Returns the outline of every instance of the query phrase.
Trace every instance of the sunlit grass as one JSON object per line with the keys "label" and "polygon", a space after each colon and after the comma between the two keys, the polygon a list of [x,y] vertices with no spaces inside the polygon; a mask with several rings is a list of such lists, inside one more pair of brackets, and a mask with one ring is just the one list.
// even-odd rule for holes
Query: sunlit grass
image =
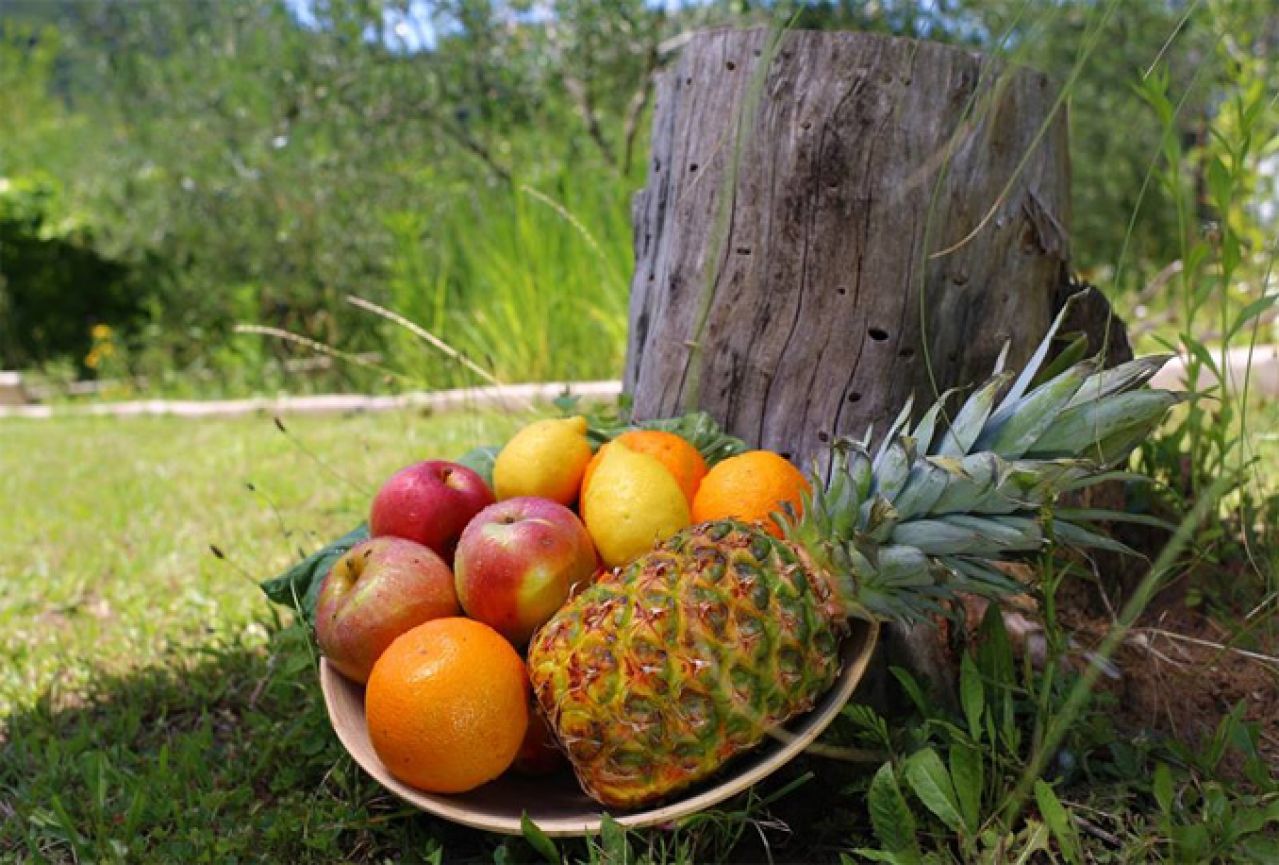
{"label": "sunlit grass", "polygon": [[[49,422],[0,421],[0,495],[4,503],[0,537],[0,706],[29,704],[44,688],[72,690],[96,670],[119,670],[153,661],[174,645],[189,646],[249,629],[267,615],[266,602],[253,581],[270,575],[359,522],[378,483],[396,468],[421,458],[457,456],[475,444],[503,439],[517,420],[498,416],[451,415],[433,418],[405,413],[287,420],[288,437],[268,417],[193,422],[179,419],[66,419]],[[224,552],[226,562],[215,558],[211,545]]]}

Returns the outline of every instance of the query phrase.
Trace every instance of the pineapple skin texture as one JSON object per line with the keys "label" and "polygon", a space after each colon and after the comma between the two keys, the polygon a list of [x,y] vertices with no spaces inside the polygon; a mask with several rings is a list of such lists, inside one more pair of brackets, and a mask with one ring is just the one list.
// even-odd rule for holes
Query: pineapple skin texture
{"label": "pineapple skin texture", "polygon": [[755,526],[721,520],[686,528],[622,569],[616,570],[573,598],[532,637],[527,664],[536,699],[587,793],[606,806],[629,809],[645,806],[710,776],[732,757],[759,744],[773,727],[806,710],[833,684],[839,672],[839,644],[850,628],[823,574],[807,566],[794,548]]}

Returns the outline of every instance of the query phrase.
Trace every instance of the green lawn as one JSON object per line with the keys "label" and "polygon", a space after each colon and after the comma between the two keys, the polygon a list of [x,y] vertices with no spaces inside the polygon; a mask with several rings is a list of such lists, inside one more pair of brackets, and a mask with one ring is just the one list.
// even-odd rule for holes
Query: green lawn
{"label": "green lawn", "polygon": [[[332,860],[336,855],[376,861],[380,847],[363,839],[363,826],[397,806],[358,778],[325,727],[308,653],[296,630],[278,631],[274,612],[254,583],[359,522],[378,483],[401,465],[423,458],[458,455],[474,445],[509,436],[518,418],[465,416],[427,417],[405,414],[288,420],[286,437],[269,417],[201,422],[173,419],[65,419],[48,422],[0,422],[0,717],[0,859],[161,861]],[[428,837],[448,837],[409,819],[382,839],[411,840],[425,853]]]}
{"label": "green lawn", "polygon": [[[219,421],[78,419],[0,424],[0,861],[240,862],[539,861],[528,844],[460,829],[406,808],[365,777],[341,750],[323,714],[308,636],[262,597],[256,583],[361,521],[373,488],[397,467],[420,458],[457,456],[475,444],[503,440],[521,420],[517,417],[403,414],[287,420],[287,435],[268,417]],[[815,770],[807,784],[766,809],[713,816],[678,833],[647,833],[631,839],[646,861],[765,861],[837,861],[840,851],[872,842],[863,802],[869,774],[863,766],[804,758],[762,786],[765,796]],[[1090,850],[1115,853],[1107,862],[1145,862],[1167,853],[1177,825],[1153,821],[1150,777],[1156,758],[1176,766],[1175,818],[1192,827],[1203,820],[1196,797],[1216,783],[1214,771],[1140,737],[1118,744],[1105,716],[1092,713],[1070,741],[1088,775],[1076,777],[1071,800],[1112,812],[1110,820],[1082,810],[1120,845],[1087,835]],[[883,728],[896,755],[946,736],[938,715],[929,728]],[[1015,779],[1021,756],[987,752],[991,802]],[[1269,470],[1279,463],[1274,407],[1261,414],[1254,446]],[[1279,793],[1251,802],[1246,786],[1225,801],[1256,819],[1279,819]],[[911,799],[922,832],[944,848],[948,834]],[[1023,730],[1034,724],[1036,707],[1016,703]],[[579,844],[560,848],[575,859],[599,852]]]}

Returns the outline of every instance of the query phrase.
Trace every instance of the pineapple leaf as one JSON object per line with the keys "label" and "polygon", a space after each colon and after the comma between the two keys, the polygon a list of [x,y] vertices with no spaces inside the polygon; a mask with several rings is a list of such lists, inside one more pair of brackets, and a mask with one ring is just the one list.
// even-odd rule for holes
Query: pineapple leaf
{"label": "pineapple leaf", "polygon": [[1020,457],[1046,431],[1088,378],[1098,367],[1097,361],[1091,360],[1077,364],[1034,390],[1026,397],[995,413],[990,419],[974,444],[974,449],[992,451],[1005,458]]}
{"label": "pineapple leaf", "polygon": [[[1011,534],[996,526],[966,524],[955,520],[961,515],[950,515],[942,518],[916,520],[900,524],[894,530],[891,536],[892,543],[916,547],[927,555],[936,557],[959,554],[996,556],[1007,549],[996,536]],[[1034,549],[1037,545],[1029,547],[1022,545],[1018,549]]]}
{"label": "pineapple leaf", "polygon": [[922,459],[915,462],[908,475],[901,491],[896,497],[894,504],[903,520],[932,512],[936,503],[952,484],[953,475],[950,470],[927,459]]}
{"label": "pineapple leaf", "polygon": [[1006,551],[1035,551],[1043,544],[1043,532],[1037,520],[1023,516],[1009,515],[981,515],[951,514],[943,519],[953,524],[970,528],[979,535],[994,542]]}
{"label": "pineapple leaf", "polygon": [[1016,404],[1026,392],[1050,350],[1053,339],[1080,295],[1076,293],[1067,298],[1045,335],[1004,398],[996,412],[997,415]]}
{"label": "pineapple leaf", "polygon": [[875,467],[876,471],[875,477],[878,495],[893,501],[904,485],[912,465],[916,462],[917,452],[915,440],[909,436],[900,435],[882,452]]}
{"label": "pineapple leaf", "polygon": [[[898,434],[908,422],[913,408],[913,396],[909,396],[906,401],[901,411],[889,428],[874,459],[873,465],[877,473],[880,471],[881,464],[890,448],[896,443]],[[868,430],[868,441],[870,434]]]}
{"label": "pineapple leaf", "polygon": [[915,585],[926,585],[932,582],[930,559],[917,548],[898,545],[888,545],[879,549],[876,559],[877,573],[882,581],[898,586]]}
{"label": "pineapple leaf", "polygon": [[1169,532],[1175,532],[1177,527],[1169,522],[1148,514],[1142,514],[1106,509],[1072,508],[1060,508],[1054,511],[1054,517],[1077,523],[1082,522],[1123,522],[1146,525],[1162,529]]}
{"label": "pineapple leaf", "polygon": [[966,400],[944,436],[938,452],[941,456],[962,457],[968,454],[990,415],[997,393],[1007,382],[1011,376],[1007,373],[999,373],[989,380]]}
{"label": "pineapple leaf", "polygon": [[1113,395],[1099,400],[1079,404],[1062,412],[1038,440],[1026,451],[1025,456],[1034,458],[1072,457],[1079,456],[1088,457],[1098,455],[1102,464],[1111,464],[1119,455],[1115,448],[1095,454],[1096,446],[1120,432],[1144,436],[1171,406],[1181,401],[1182,397],[1171,392],[1159,390],[1145,390]]}
{"label": "pineapple leaf", "polygon": [[1082,332],[1075,332],[1070,334],[1063,334],[1058,337],[1059,342],[1064,339],[1069,339],[1068,343],[1060,350],[1055,358],[1042,367],[1031,383],[1033,389],[1061,374],[1067,369],[1085,358],[1089,342],[1087,334]]}
{"label": "pineapple leaf", "polygon": [[1062,520],[1054,520],[1053,525],[1053,532],[1060,541],[1070,546],[1081,548],[1095,548],[1130,555],[1139,558],[1145,558],[1141,554],[1124,544],[1100,533],[1090,531],[1072,523]]}
{"label": "pineapple leaf", "polygon": [[1011,340],[1005,340],[1002,346],[991,374],[992,379],[997,377],[1003,373],[1006,368],[1008,358],[1011,348]]}
{"label": "pineapple leaf", "polygon": [[1117,470],[1092,474],[1083,474],[1064,483],[1060,488],[1059,492],[1067,492],[1076,491],[1100,483],[1114,481],[1126,483],[1152,483],[1156,480],[1151,476],[1135,472]]}
{"label": "pineapple leaf", "polygon": [[916,440],[918,449],[920,454],[927,454],[931,453],[937,418],[944,409],[946,403],[957,390],[952,388],[943,393],[931,406],[911,433]]}
{"label": "pineapple leaf", "polygon": [[893,532],[899,521],[898,514],[894,506],[888,499],[878,495],[863,503],[860,511],[861,515],[860,523],[867,538],[878,543],[882,543],[892,536]]}
{"label": "pineapple leaf", "polygon": [[1119,393],[1128,392],[1148,382],[1174,355],[1168,354],[1138,358],[1115,367],[1099,371],[1087,380],[1068,404],[1067,409]]}
{"label": "pineapple leaf", "polygon": [[1023,586],[1010,576],[990,566],[989,560],[955,556],[949,556],[941,559],[942,564],[951,570],[957,577],[956,588],[986,596],[1000,596],[1019,593],[1024,590]]}
{"label": "pineapple leaf", "polygon": [[[1000,474],[999,459],[994,454],[980,453],[966,456],[956,461],[948,459],[941,467],[948,470],[952,479],[943,494],[933,504],[931,510],[932,515],[971,511],[998,486]],[[939,459],[933,458],[936,465]]]}

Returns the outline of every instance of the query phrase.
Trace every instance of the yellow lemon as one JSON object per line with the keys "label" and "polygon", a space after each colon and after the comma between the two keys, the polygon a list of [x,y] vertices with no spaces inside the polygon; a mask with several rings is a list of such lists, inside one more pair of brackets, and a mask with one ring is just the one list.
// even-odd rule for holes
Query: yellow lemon
{"label": "yellow lemon", "polygon": [[534,422],[521,429],[498,454],[493,469],[494,493],[499,500],[522,496],[533,496],[546,498],[567,506],[576,500],[586,466],[593,455],[586,437],[587,425],[584,417],[577,416],[565,419],[547,419]]}
{"label": "yellow lemon", "polygon": [[690,512],[687,500],[678,482],[657,458],[622,447],[609,447],[595,468],[581,507],[583,519],[604,563],[610,567],[620,566],[651,549],[655,544],[690,524]]}

